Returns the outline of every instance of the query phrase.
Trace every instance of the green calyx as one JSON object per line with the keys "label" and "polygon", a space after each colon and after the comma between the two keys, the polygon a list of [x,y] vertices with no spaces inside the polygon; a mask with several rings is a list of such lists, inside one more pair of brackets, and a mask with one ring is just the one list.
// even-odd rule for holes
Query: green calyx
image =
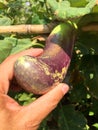
{"label": "green calyx", "polygon": [[56,34],[63,35],[61,36],[65,35],[65,32],[66,34],[69,29],[73,29],[76,30],[77,29],[77,25],[74,23],[70,21],[66,21],[68,22],[62,23],[60,24],[55,27],[52,31],[50,35]]}

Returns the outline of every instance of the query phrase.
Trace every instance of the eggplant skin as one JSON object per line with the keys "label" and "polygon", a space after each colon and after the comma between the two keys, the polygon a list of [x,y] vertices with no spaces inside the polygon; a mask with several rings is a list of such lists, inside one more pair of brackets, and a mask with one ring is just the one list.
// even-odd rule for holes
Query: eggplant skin
{"label": "eggplant skin", "polygon": [[66,22],[56,26],[47,38],[46,43],[43,54],[40,56],[39,57],[23,56],[17,59],[14,66],[14,74],[17,81],[20,86],[25,90],[29,92],[31,92],[35,94],[40,94],[38,95],[44,94],[50,90],[54,87],[61,82],[62,82],[66,75],[71,60],[72,54],[73,49],[76,37],[76,29],[74,25],[70,22]]}

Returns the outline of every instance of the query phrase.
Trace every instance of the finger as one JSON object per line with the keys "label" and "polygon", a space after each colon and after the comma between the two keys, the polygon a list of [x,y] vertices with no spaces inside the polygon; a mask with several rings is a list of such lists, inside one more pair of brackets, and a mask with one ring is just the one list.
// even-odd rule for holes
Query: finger
{"label": "finger", "polygon": [[25,106],[23,110],[23,113],[25,113],[26,120],[27,119],[31,120],[34,121],[32,120],[36,121],[36,124],[41,122],[51,111],[55,108],[64,95],[68,92],[69,88],[68,85],[61,83],[63,84],[60,84],[56,87],[44,95],[42,96],[34,102],[28,106]]}
{"label": "finger", "polygon": [[39,48],[32,48],[25,50],[11,56],[14,56],[14,58],[17,58],[24,55],[36,56],[40,55],[43,51],[43,49]]}

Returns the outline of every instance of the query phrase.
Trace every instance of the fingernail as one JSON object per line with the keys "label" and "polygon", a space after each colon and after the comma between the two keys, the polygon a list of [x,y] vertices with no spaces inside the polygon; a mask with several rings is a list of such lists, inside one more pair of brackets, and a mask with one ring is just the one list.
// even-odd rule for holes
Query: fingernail
{"label": "fingernail", "polygon": [[69,88],[70,87],[66,84],[65,83],[62,87],[62,91],[64,95],[65,94],[68,92]]}

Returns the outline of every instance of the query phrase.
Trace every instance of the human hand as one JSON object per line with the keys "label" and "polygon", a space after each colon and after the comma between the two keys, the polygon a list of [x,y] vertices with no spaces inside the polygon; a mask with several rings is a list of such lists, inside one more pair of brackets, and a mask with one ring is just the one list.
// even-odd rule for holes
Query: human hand
{"label": "human hand", "polygon": [[39,126],[42,120],[56,107],[58,103],[62,98],[68,91],[69,87],[65,84],[62,83],[57,86],[50,91],[39,98],[37,100],[26,106],[21,106],[13,99],[7,95],[9,89],[10,81],[12,80],[13,76],[13,69],[14,63],[18,57],[22,56],[23,55],[27,55],[36,56],[40,55],[43,51],[42,49],[30,49],[8,57],[5,61],[0,64],[0,129],[3,130],[36,130]]}

